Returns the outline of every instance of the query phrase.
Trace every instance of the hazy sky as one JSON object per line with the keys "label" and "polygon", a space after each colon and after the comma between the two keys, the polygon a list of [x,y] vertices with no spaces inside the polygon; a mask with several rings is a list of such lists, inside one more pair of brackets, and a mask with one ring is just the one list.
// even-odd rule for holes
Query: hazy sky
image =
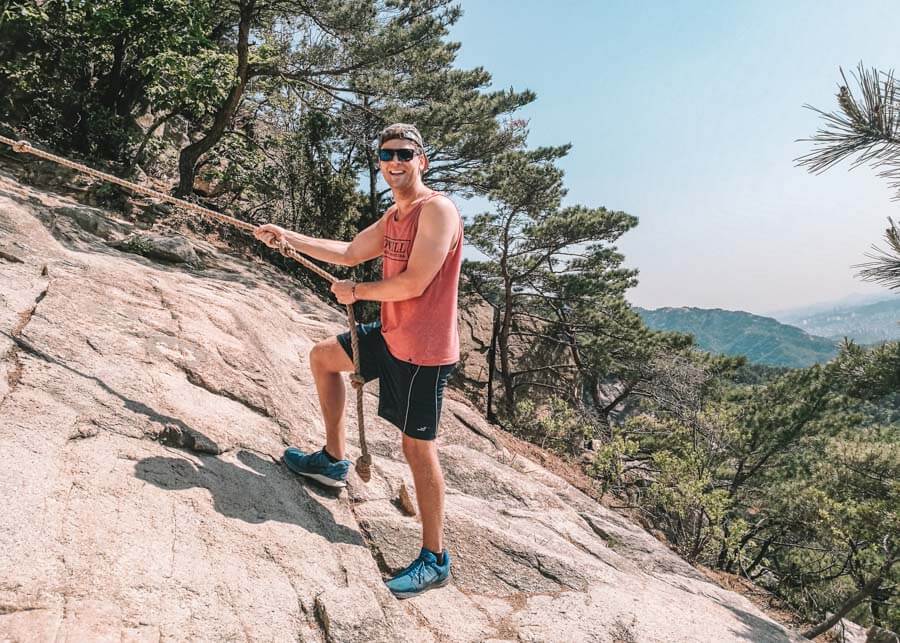
{"label": "hazy sky", "polygon": [[[846,164],[816,177],[793,165],[793,159],[809,150],[809,144],[795,141],[813,134],[821,120],[802,104],[833,110],[840,66],[849,71],[860,61],[886,70],[900,63],[900,1],[825,2],[603,1],[461,0],[465,14],[450,35],[463,43],[458,59],[460,67],[483,66],[493,74],[495,88],[533,89],[539,98],[521,114],[530,120],[530,145],[573,143],[573,150],[563,162],[569,194],[565,202],[620,209],[640,217],[640,224],[618,244],[628,266],[640,269],[640,286],[628,292],[632,304],[646,307],[675,306],[719,307],[761,313],[840,298],[850,293],[885,292],[854,277],[851,265],[862,261],[871,244],[881,244],[888,217],[900,218],[900,203],[892,201],[890,188],[866,166],[848,173]],[[484,203],[460,202],[464,214],[474,214]]]}

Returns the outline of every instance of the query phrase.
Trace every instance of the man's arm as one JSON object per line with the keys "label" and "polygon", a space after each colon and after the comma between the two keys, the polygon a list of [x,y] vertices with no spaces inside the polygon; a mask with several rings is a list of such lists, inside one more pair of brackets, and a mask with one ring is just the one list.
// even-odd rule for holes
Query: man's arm
{"label": "man's arm", "polygon": [[406,270],[395,276],[385,280],[355,284],[351,282],[339,282],[331,286],[340,303],[351,303],[345,300],[398,301],[415,298],[422,294],[440,270],[461,226],[458,213],[452,203],[446,198],[437,198],[425,204],[420,215],[416,236]]}
{"label": "man's arm", "polygon": [[285,239],[292,248],[305,255],[333,264],[347,266],[354,266],[380,256],[383,250],[384,223],[382,218],[357,234],[351,242],[317,238],[286,230],[273,224],[267,224],[259,227],[255,232],[255,237],[273,248],[278,248],[281,240]]}

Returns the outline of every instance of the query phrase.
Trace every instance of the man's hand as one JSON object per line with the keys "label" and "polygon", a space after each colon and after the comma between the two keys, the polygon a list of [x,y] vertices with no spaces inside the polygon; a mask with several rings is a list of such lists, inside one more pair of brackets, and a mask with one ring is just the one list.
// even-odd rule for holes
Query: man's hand
{"label": "man's hand", "polygon": [[254,236],[259,240],[271,248],[278,249],[286,238],[286,230],[274,224],[266,224],[257,228],[254,232]]}
{"label": "man's hand", "polygon": [[354,289],[356,287],[356,283],[351,280],[343,280],[332,283],[331,289],[339,303],[346,305],[352,304],[357,300],[355,296]]}

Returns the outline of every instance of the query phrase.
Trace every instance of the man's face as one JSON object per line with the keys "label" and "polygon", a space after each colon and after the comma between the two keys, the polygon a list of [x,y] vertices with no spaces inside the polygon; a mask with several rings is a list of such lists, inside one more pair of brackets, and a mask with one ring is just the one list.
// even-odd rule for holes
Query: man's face
{"label": "man's face", "polygon": [[[426,161],[424,156],[415,144],[409,141],[401,139],[391,139],[383,143],[380,150],[392,151],[392,157],[389,161],[380,160],[380,170],[390,188],[394,190],[406,190],[415,186],[426,166]],[[408,162],[399,160],[396,150],[408,150],[415,155]]]}

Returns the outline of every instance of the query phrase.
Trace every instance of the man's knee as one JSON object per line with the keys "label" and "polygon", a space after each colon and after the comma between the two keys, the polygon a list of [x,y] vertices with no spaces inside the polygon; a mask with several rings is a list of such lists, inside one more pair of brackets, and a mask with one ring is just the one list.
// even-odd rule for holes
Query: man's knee
{"label": "man's knee", "polygon": [[404,455],[407,461],[412,464],[437,462],[437,454],[435,440],[424,440],[412,438],[404,434],[402,440],[402,446]]}
{"label": "man's knee", "polygon": [[309,356],[309,360],[310,368],[315,372],[326,372],[336,373],[350,370],[354,370],[352,362],[340,344],[335,337],[331,337],[314,345],[310,351]]}
{"label": "man's knee", "polygon": [[319,342],[313,346],[309,353],[309,360],[310,368],[315,371],[322,371],[326,360],[325,357],[326,349],[323,344],[323,342]]}

